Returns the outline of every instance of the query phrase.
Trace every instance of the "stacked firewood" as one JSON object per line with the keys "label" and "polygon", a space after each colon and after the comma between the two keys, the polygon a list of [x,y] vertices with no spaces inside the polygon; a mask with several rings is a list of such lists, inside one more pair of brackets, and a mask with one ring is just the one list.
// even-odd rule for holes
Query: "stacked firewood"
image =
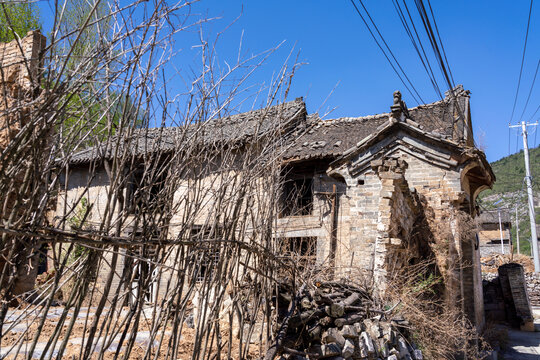
{"label": "stacked firewood", "polygon": [[277,305],[281,307],[282,321],[277,333],[276,342],[268,351],[265,358],[270,360],[280,354],[282,359],[378,359],[422,359],[422,353],[406,340],[402,331],[407,324],[405,320],[388,318],[391,310],[376,309],[369,295],[364,291],[356,287],[335,283],[319,283],[312,290],[301,288],[294,297],[291,292],[280,292]]}

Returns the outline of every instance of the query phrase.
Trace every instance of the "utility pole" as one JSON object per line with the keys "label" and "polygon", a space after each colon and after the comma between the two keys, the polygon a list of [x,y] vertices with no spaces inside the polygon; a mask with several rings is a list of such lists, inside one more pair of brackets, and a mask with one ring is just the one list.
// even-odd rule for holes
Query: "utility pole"
{"label": "utility pole", "polygon": [[501,246],[501,252],[504,256],[504,248],[503,235],[502,228],[501,217],[501,213],[500,209],[498,209],[498,213],[499,227],[500,236]]}
{"label": "utility pole", "polygon": [[536,231],[535,216],[533,194],[531,176],[530,172],[529,157],[527,135],[527,126],[537,126],[538,122],[532,124],[528,124],[522,120],[521,125],[512,125],[509,127],[521,127],[523,140],[526,175],[525,179],[527,188],[528,202],[529,213],[531,230],[531,238],[533,258],[534,260],[535,272],[538,273],[540,272],[540,262],[538,250],[538,240]]}
{"label": "utility pole", "polygon": [[520,253],[520,249],[519,234],[519,230],[518,213],[518,208],[516,203],[515,210],[515,218],[516,234],[517,252],[519,255]]}

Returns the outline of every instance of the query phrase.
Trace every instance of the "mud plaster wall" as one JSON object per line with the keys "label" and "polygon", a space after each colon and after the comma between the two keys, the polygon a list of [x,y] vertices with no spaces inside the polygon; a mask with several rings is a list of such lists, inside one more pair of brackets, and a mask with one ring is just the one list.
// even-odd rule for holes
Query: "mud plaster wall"
{"label": "mud plaster wall", "polygon": [[[338,265],[350,260],[349,248],[350,242],[348,228],[338,224],[349,221],[348,202],[342,200],[346,187],[345,183],[332,178],[324,173],[315,173],[313,177],[313,212],[307,216],[292,216],[275,219],[275,238],[299,237],[317,237],[316,260],[319,265],[329,265],[330,259],[331,209],[333,186],[335,185],[338,198],[336,206],[338,221],[337,242],[346,245],[337,247],[336,257]],[[229,198],[228,203],[234,205],[234,195],[239,189],[238,174],[230,172],[228,173],[212,174],[197,180],[184,180],[179,182],[173,198],[173,212],[168,230],[168,238],[173,239],[178,238],[190,223],[197,225],[212,224],[218,214],[226,213],[230,211],[216,202],[218,193]],[[82,196],[93,206],[88,218],[87,226],[97,227],[103,219],[108,198],[109,180],[103,168],[98,169],[88,187],[87,183],[90,175],[87,167],[73,168],[69,175],[69,188],[59,194],[57,208],[57,222],[66,213],[78,210],[77,200]],[[252,182],[246,197],[256,199],[250,207],[275,206],[269,196],[267,185],[272,184],[272,180],[262,178]],[[120,287],[119,283],[124,266],[131,264],[125,258],[125,249],[120,249],[120,255],[115,269],[109,299],[118,291],[125,291],[125,287]],[[103,288],[111,268],[112,253],[107,251],[97,273],[99,287]],[[172,277],[173,287],[177,280],[172,270],[166,270],[162,275],[157,298],[160,299],[164,293],[166,283]],[[164,264],[177,268],[173,260],[178,249],[169,249],[170,253]],[[248,223],[247,235],[258,230]],[[186,208],[195,204],[201,204],[198,208]],[[66,218],[68,219],[73,216],[73,212]],[[245,220],[249,222],[249,216]],[[186,213],[190,215],[187,219]],[[113,222],[117,213],[113,217]]]}
{"label": "mud plaster wall", "polygon": [[[452,218],[453,211],[469,196],[462,186],[460,167],[451,170],[438,167],[417,158],[409,153],[399,150],[390,155],[408,165],[396,176],[394,171],[385,175],[370,169],[355,176],[344,175],[344,181],[329,177],[326,173],[315,173],[313,180],[313,212],[306,216],[292,216],[276,219],[275,237],[317,237],[317,263],[321,265],[330,264],[331,205],[333,186],[336,185],[337,201],[337,245],[335,259],[337,276],[374,275],[381,280],[385,277],[389,266],[398,267],[411,254],[415,255],[418,251],[418,244],[410,242],[418,211],[430,211],[435,223],[447,225],[454,224],[445,252],[440,252],[439,262],[443,267],[457,260],[458,250],[472,264],[480,264],[475,248],[461,245],[456,219]],[[169,238],[176,238],[185,224],[185,207],[196,195],[189,192],[197,188],[202,199],[197,200],[203,205],[191,220],[196,224],[203,224],[212,219],[218,210],[215,203],[215,192],[225,183],[232,182],[236,174],[232,173],[221,179],[213,175],[197,180],[198,186],[187,180],[180,183],[173,200],[176,207],[169,229]],[[482,318],[482,292],[476,290],[482,280],[471,265],[469,272],[451,274],[455,293],[460,294],[459,277],[465,276],[463,283],[466,308],[471,317]],[[107,189],[105,178],[100,175],[94,181],[89,191],[89,202],[99,202],[91,219],[100,220]],[[68,198],[74,199],[86,184],[87,174],[73,171]],[[262,178],[260,182],[251,189],[254,193],[264,194],[265,182]],[[427,207],[420,210],[414,197],[423,198]],[[105,262],[100,275],[109,273]],[[121,274],[120,261],[116,271]],[[163,275],[162,281],[166,281],[167,275]],[[227,193],[232,194],[233,186]],[[408,254],[402,253],[406,247]],[[255,208],[261,204],[253,204]],[[388,261],[389,254],[392,259]]]}
{"label": "mud plaster wall", "polygon": [[[57,202],[55,222],[58,226],[65,219],[64,225],[67,229],[71,229],[73,223],[72,219],[76,216],[84,211],[81,203],[81,199],[86,199],[89,207],[92,206],[83,226],[84,230],[97,230],[105,218],[107,212],[111,218],[111,223],[113,225],[118,213],[118,205],[114,206],[114,211],[111,211],[113,205],[116,201],[114,197],[109,198],[109,188],[110,182],[107,173],[103,167],[98,167],[92,175],[88,167],[78,167],[70,170],[68,176],[68,185],[66,189],[59,191]],[[98,289],[102,291],[105,286],[107,278],[111,270],[111,263],[113,255],[112,248],[105,249],[103,258],[98,266],[97,279],[97,283]],[[120,249],[114,275],[112,280],[111,289],[109,300],[120,290],[119,284],[125,261],[125,249]],[[61,185],[64,185],[65,177],[63,177]],[[64,251],[68,246],[63,244]],[[109,210],[106,209],[109,202]]]}
{"label": "mud plaster wall", "polygon": [[77,212],[83,210],[80,202],[83,198],[87,200],[88,206],[92,206],[84,225],[85,228],[92,229],[100,225],[105,217],[107,205],[109,203],[109,214],[114,214],[111,223],[113,223],[119,206],[114,206],[114,212],[111,212],[115,200],[114,196],[109,199],[109,188],[110,182],[105,170],[103,167],[97,168],[93,175],[88,168],[77,168],[71,169],[68,175],[68,188],[59,192],[57,203],[56,222],[65,217],[67,227],[69,228],[71,220]]}

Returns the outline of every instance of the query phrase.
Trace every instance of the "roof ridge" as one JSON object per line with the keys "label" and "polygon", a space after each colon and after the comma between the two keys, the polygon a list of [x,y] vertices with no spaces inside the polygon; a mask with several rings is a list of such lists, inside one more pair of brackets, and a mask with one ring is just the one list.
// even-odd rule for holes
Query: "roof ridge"
{"label": "roof ridge", "polygon": [[[337,123],[368,120],[379,119],[385,117],[390,117],[390,111],[385,113],[381,113],[369,115],[360,116],[356,117],[342,117],[330,119],[319,119],[318,123],[326,125],[329,125]],[[407,108],[409,111],[414,110],[420,110],[427,109],[432,107],[435,108],[441,105],[446,104],[454,99],[446,98],[430,103],[426,104],[420,104],[414,107]],[[462,97],[465,91],[460,92],[462,93],[456,95],[456,97]]]}
{"label": "roof ridge", "polygon": [[320,119],[317,124],[325,125],[325,126],[329,125],[340,124],[346,122],[355,122],[371,120],[375,119],[379,119],[389,115],[389,113],[380,113],[382,114],[369,115],[365,116],[353,117],[343,117],[331,119]]}

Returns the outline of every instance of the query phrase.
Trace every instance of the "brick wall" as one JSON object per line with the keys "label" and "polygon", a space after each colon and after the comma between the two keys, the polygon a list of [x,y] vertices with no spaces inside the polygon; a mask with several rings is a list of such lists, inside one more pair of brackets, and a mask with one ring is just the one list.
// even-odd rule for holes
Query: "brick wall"
{"label": "brick wall", "polygon": [[[349,248],[356,257],[352,264],[364,270],[365,274],[382,279],[392,267],[396,268],[408,258],[423,257],[430,249],[423,248],[420,255],[420,247],[426,244],[434,251],[438,267],[444,277],[446,303],[462,308],[480,328],[483,324],[483,299],[478,248],[475,244],[475,235],[460,222],[461,218],[470,218],[469,214],[474,207],[475,187],[469,184],[466,172],[475,166],[470,162],[460,163],[459,155],[432,143],[416,138],[409,142],[418,144],[418,150],[410,146],[406,149],[397,147],[390,151],[393,142],[390,136],[349,160],[334,171],[343,176],[347,184],[347,195],[350,211],[350,224],[339,224],[348,228],[350,238],[355,244]],[[415,239],[406,246],[410,248],[407,254],[401,253],[399,248],[407,241],[411,241],[411,234],[416,233],[414,219],[419,220],[423,214],[428,220],[430,234],[425,234],[425,239]],[[379,166],[391,158],[397,163],[389,166],[394,168],[386,175],[380,176],[381,172],[363,165],[369,156],[383,161]],[[447,159],[446,165],[436,164],[426,159],[424,152],[415,153],[428,148],[439,157]],[[395,141],[408,135],[397,133]],[[407,164],[404,170],[400,170],[399,162]],[[414,199],[418,199],[422,203],[415,206]],[[376,282],[384,287],[384,280]]]}
{"label": "brick wall", "polygon": [[501,265],[498,270],[500,283],[507,312],[508,320],[512,323],[515,321],[523,330],[534,331],[534,326],[532,312],[526,286],[523,266],[515,263]]}
{"label": "brick wall", "polygon": [[[31,31],[20,41],[14,40],[9,43],[0,44],[0,96],[2,100],[0,104],[0,146],[5,147],[18,129],[25,125],[25,116],[29,110],[26,104],[36,96],[39,89],[39,81],[40,71],[42,64],[42,52],[46,44],[46,38],[37,31]],[[13,111],[16,109],[20,109],[20,111]]]}
{"label": "brick wall", "polygon": [[[40,85],[39,81],[42,63],[42,54],[46,41],[39,31],[32,31],[19,41],[15,40],[9,43],[0,43],[0,149],[5,149],[23,126],[30,120],[31,112],[35,106],[33,102],[39,94]],[[9,257],[10,250],[15,250],[10,260],[17,274],[10,293],[17,295],[33,289],[37,272],[38,255],[34,252],[40,247],[32,248],[13,238],[4,243],[4,256]],[[14,193],[0,195],[0,201],[3,207],[8,210],[3,213],[2,220],[8,218],[15,208],[16,198],[21,198],[26,195],[13,192]],[[13,182],[22,181],[23,170],[11,178]],[[4,262],[0,257],[0,269],[4,267]],[[1,287],[6,290],[6,282]]]}

